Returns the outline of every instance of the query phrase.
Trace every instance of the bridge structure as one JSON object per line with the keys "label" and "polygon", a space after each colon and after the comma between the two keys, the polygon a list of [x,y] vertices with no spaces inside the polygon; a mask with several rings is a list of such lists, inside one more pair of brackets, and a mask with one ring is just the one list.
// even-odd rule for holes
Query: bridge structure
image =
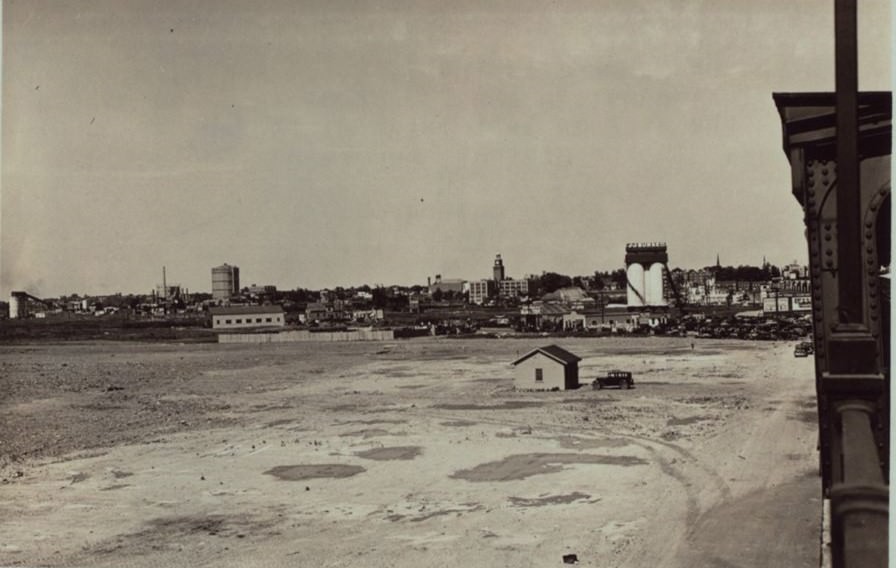
{"label": "bridge structure", "polygon": [[892,94],[888,92],[858,92],[857,27],[856,0],[835,0],[836,91],[825,93],[775,93],[773,97],[782,122],[784,151],[791,166],[791,191],[803,210],[810,265],[821,483],[829,524],[830,549],[822,551],[833,568],[886,567],[888,562],[888,519],[890,439],[890,330],[891,198]]}

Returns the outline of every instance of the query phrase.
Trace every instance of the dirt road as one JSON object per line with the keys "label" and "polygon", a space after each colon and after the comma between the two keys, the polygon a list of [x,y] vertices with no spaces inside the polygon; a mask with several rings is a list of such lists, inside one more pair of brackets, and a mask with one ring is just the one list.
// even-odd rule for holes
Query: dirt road
{"label": "dirt road", "polygon": [[689,339],[565,339],[558,343],[583,357],[582,380],[614,367],[633,371],[637,389],[545,393],[513,392],[509,361],[544,340],[413,340],[384,344],[164,345],[105,343],[0,347],[2,403],[0,425],[0,566],[560,566],[563,554],[576,553],[581,566],[643,567],[817,566],[820,517],[811,360],[793,358],[790,344],[700,341],[692,351]]}

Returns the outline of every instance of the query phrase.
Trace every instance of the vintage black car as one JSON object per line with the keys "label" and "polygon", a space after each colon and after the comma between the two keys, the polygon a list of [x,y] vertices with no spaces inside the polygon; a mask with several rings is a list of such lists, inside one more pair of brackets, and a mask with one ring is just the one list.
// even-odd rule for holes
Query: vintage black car
{"label": "vintage black car", "polygon": [[602,389],[608,387],[618,387],[622,389],[627,389],[634,388],[634,384],[631,372],[616,370],[608,371],[605,376],[596,378],[592,384],[593,390]]}
{"label": "vintage black car", "polygon": [[814,345],[810,342],[801,342],[795,346],[794,351],[794,357],[806,357],[814,353]]}

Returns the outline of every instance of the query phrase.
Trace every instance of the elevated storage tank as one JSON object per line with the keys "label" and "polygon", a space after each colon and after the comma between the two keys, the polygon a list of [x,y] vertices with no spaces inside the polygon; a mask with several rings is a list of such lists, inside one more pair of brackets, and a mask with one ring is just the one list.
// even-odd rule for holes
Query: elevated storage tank
{"label": "elevated storage tank", "polygon": [[639,263],[635,263],[627,266],[626,272],[628,284],[627,287],[627,306],[644,306],[646,302],[645,293],[645,276],[643,266]]}
{"label": "elevated storage tank", "polygon": [[226,264],[212,268],[212,295],[214,300],[227,300],[239,291],[239,268]]}
{"label": "elevated storage tank", "polygon": [[647,305],[654,306],[666,305],[666,301],[664,297],[663,276],[663,271],[664,267],[662,263],[658,262],[654,262],[645,274],[645,283],[646,299]]}
{"label": "elevated storage tank", "polygon": [[628,281],[627,302],[629,307],[662,306],[667,305],[664,295],[664,272],[668,259],[667,247],[665,242],[649,242],[645,243],[630,243],[626,245],[625,263]]}

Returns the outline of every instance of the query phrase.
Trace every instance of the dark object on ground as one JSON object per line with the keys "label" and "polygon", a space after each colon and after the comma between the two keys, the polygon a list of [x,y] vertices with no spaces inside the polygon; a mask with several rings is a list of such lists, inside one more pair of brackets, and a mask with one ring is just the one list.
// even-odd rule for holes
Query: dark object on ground
{"label": "dark object on ground", "polygon": [[563,563],[568,564],[575,564],[579,561],[576,554],[565,554],[567,555],[563,555],[562,560],[563,558]]}
{"label": "dark object on ground", "polygon": [[810,342],[805,341],[796,345],[794,349],[794,357],[806,357],[814,353],[814,345]]}
{"label": "dark object on ground", "polygon": [[614,370],[607,372],[606,376],[596,378],[592,384],[593,390],[602,389],[606,387],[615,386],[624,389],[629,389],[634,387],[634,384],[631,373],[626,371]]}

